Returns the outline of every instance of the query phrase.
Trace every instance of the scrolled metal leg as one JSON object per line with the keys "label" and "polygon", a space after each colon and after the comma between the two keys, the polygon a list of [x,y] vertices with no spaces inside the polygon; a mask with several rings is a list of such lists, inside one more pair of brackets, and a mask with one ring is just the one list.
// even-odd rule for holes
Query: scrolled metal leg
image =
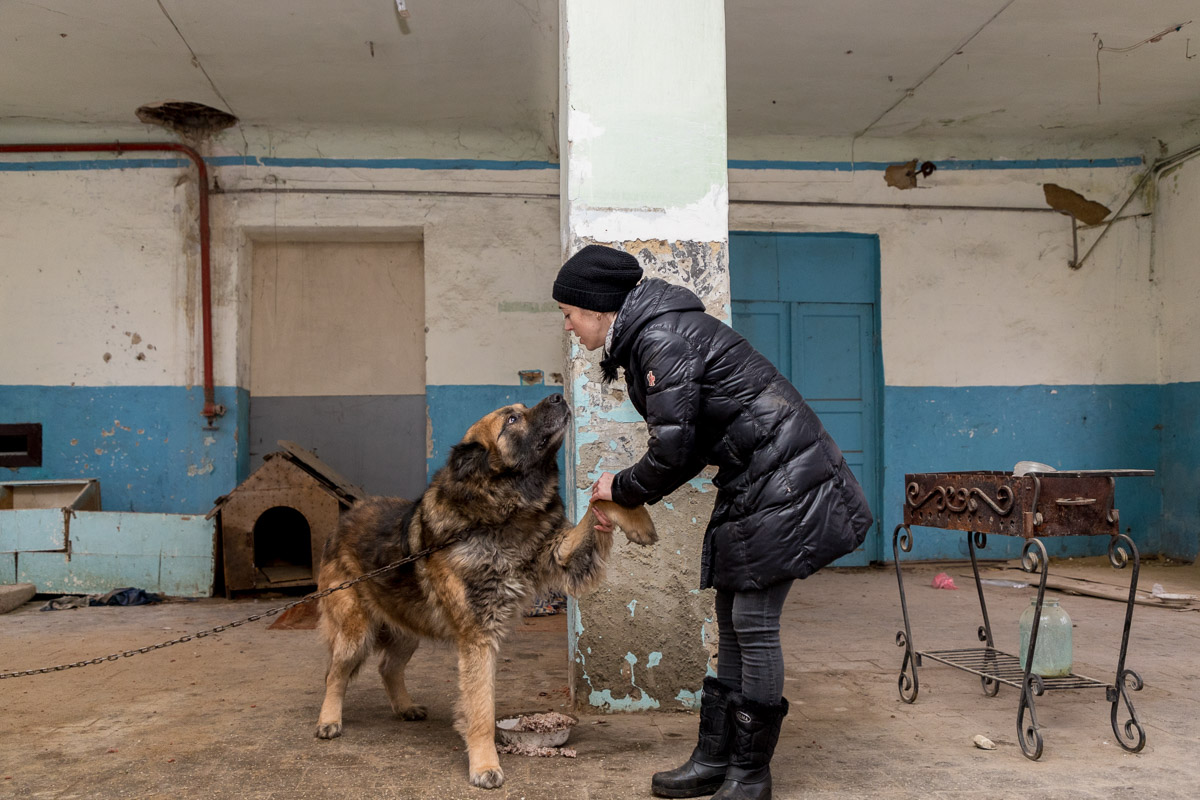
{"label": "scrolled metal leg", "polygon": [[[1031,672],[1034,661],[1034,656],[1047,579],[1048,555],[1043,543],[1037,539],[1029,539],[1023,547],[1021,558],[1023,569],[1028,572],[1041,572],[1035,612],[1032,621],[1023,674],[1017,724],[1019,741],[1024,755],[1032,760],[1037,760],[1042,753],[1043,741],[1038,728],[1033,700],[1034,695],[1040,696],[1044,691],[1044,683],[1041,677]],[[1029,713],[1029,724],[1025,724],[1024,717],[1027,708]]]}
{"label": "scrolled metal leg", "polygon": [[[1140,562],[1138,550],[1132,540],[1124,534],[1117,534],[1111,538],[1108,548],[1109,561],[1114,568],[1121,569],[1132,560],[1132,575],[1114,687],[1109,687],[1108,698],[1112,705],[1110,714],[1113,731],[1121,747],[1132,752],[1139,752],[1145,745],[1146,735],[1129,696],[1128,690],[1139,691],[1145,686],[1139,674],[1124,667],[1136,595]],[[1123,703],[1129,715],[1123,724],[1118,723],[1119,707]]]}
{"label": "scrolled metal leg", "polygon": [[[1127,688],[1140,692],[1144,685],[1140,676],[1132,670],[1124,670],[1116,686],[1110,687],[1108,698],[1111,702],[1111,722],[1118,744],[1128,751],[1137,752],[1142,750],[1146,742],[1146,735],[1127,692]],[[1123,724],[1118,723],[1119,706],[1123,701],[1129,716]]]}
{"label": "scrolled metal leg", "polygon": [[[1044,691],[1044,683],[1041,677],[1035,674],[1031,674],[1027,671],[1025,680],[1022,686],[1021,698],[1019,704],[1017,724],[1018,738],[1023,754],[1031,760],[1037,760],[1043,752],[1043,741],[1037,721],[1033,697],[1042,695]],[[1029,720],[1027,725],[1024,718],[1028,709]]]}
{"label": "scrolled metal leg", "polygon": [[[982,583],[980,581],[976,550],[986,548],[986,532],[973,532],[968,534],[967,538],[970,555],[983,621],[977,632],[979,641],[986,643],[988,649],[985,658],[985,671],[995,672],[997,668],[992,650],[994,646]],[[992,678],[982,674],[980,677],[982,689],[985,696],[993,697],[998,694],[1000,683]]]}
{"label": "scrolled metal leg", "polygon": [[[919,689],[919,684],[917,676],[915,655],[908,641],[904,631],[899,631],[896,636],[896,645],[905,648],[900,674],[898,678],[898,688],[901,699],[910,704],[915,702]],[[911,666],[911,675],[909,671]]]}
{"label": "scrolled metal leg", "polygon": [[896,644],[905,650],[898,682],[899,696],[907,703],[914,703],[919,690],[917,671],[919,660],[912,644],[911,626],[907,607],[899,555],[901,550],[911,553],[912,545],[912,532],[906,525],[902,524],[896,527],[893,534],[893,550],[905,630],[897,632]]}

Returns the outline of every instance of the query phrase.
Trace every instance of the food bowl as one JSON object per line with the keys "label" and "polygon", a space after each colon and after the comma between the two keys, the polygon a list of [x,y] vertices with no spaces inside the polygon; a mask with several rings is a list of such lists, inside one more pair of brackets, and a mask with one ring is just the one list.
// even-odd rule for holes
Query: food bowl
{"label": "food bowl", "polygon": [[558,747],[567,742],[571,729],[578,721],[575,717],[552,711],[544,712],[527,712],[509,715],[497,719],[496,724],[497,737],[501,743],[532,748]]}

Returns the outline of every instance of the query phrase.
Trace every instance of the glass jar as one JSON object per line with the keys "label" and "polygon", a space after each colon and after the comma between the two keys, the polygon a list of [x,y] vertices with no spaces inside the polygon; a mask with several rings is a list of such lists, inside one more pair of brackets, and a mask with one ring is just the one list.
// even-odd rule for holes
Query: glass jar
{"label": "glass jar", "polygon": [[[1068,676],[1071,672],[1073,658],[1072,647],[1072,622],[1066,611],[1061,608],[1057,599],[1044,598],[1038,628],[1037,639],[1031,672],[1044,677]],[[1019,654],[1021,669],[1025,669],[1032,625],[1037,609],[1037,598],[1033,597],[1029,606],[1022,614],[1019,621],[1020,645]]]}

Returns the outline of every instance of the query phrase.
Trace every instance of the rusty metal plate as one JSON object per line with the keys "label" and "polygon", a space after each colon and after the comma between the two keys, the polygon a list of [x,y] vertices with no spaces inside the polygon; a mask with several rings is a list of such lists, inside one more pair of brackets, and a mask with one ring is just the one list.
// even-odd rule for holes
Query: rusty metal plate
{"label": "rusty metal plate", "polygon": [[907,474],[903,523],[910,525],[1024,537],[1119,534],[1119,514],[1114,505],[1116,476],[1153,475],[1148,469],[1027,474],[1019,477],[1006,472],[986,471]]}

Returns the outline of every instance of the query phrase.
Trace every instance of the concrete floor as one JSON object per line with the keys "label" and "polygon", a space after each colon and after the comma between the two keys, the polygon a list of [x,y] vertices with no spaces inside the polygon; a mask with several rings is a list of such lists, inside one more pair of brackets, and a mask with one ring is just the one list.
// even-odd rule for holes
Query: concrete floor
{"label": "concrete floor", "polygon": [[[579,752],[576,759],[501,755],[507,783],[491,792],[469,787],[461,742],[450,726],[455,654],[446,646],[422,646],[410,669],[410,689],[431,712],[425,722],[400,722],[391,716],[377,672],[366,668],[348,693],[345,736],[330,742],[312,736],[322,693],[323,656],[315,630],[269,630],[267,620],[134,658],[58,673],[0,681],[0,796],[24,798],[128,797],[147,798],[620,798],[649,797],[650,773],[682,763],[694,745],[695,714],[663,712],[609,715],[583,712],[569,744]],[[794,588],[785,613],[786,691],[793,708],[784,725],[774,767],[776,798],[1194,798],[1200,795],[1200,613],[1137,606],[1126,665],[1140,673],[1147,687],[1132,696],[1149,741],[1141,754],[1128,754],[1115,743],[1103,690],[1055,691],[1035,700],[1046,748],[1039,762],[1024,758],[1016,739],[1017,690],[1003,686],[995,699],[983,696],[976,676],[925,661],[916,704],[900,702],[895,688],[902,652],[894,643],[902,623],[894,570],[824,571]],[[40,613],[41,597],[0,618],[0,671],[59,664],[164,640],[243,617],[280,600],[207,600],[121,608],[96,608]],[[499,712],[567,708],[564,617],[526,619],[503,652],[498,687]],[[921,649],[977,646],[978,607],[968,565],[905,569],[915,643]],[[1120,603],[1087,597],[1061,596],[1074,621],[1076,672],[1111,681],[1124,612]],[[1030,590],[988,587],[989,611],[999,648],[1015,652],[1018,620]],[[1170,591],[1200,594],[1200,567],[1146,563],[1142,567],[1141,587],[1160,582]],[[1054,562],[1051,572],[1120,582],[1129,576],[1095,560]],[[930,579],[942,568],[954,576],[960,591],[933,590]],[[984,752],[971,744],[976,733],[994,740],[998,749]]]}

